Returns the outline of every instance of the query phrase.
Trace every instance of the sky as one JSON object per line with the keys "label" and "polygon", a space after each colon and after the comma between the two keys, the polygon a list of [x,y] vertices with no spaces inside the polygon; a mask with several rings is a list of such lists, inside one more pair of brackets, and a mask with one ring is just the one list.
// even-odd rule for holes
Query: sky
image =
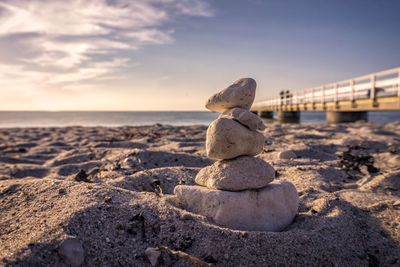
{"label": "sky", "polygon": [[252,77],[257,81],[256,101],[277,95],[282,89],[291,90],[303,89],[338,81],[400,66],[400,0],[394,0],[227,0],[0,0],[0,110],[95,110],[118,111],[163,110],[205,110],[204,104],[211,95],[223,89],[239,78]]}

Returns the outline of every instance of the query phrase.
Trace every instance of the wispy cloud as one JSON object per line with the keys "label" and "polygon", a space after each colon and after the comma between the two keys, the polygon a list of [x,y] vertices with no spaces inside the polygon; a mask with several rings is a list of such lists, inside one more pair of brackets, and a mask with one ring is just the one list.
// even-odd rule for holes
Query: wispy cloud
{"label": "wispy cloud", "polygon": [[62,87],[86,80],[97,80],[111,75],[117,70],[130,64],[131,58],[119,55],[119,51],[137,50],[147,45],[164,44],[173,42],[173,29],[168,28],[164,25],[181,15],[192,16],[212,16],[213,12],[209,5],[204,0],[73,0],[69,1],[57,0],[0,0],[0,43],[1,47],[0,64],[0,85],[18,88],[27,84],[42,86],[58,85]]}

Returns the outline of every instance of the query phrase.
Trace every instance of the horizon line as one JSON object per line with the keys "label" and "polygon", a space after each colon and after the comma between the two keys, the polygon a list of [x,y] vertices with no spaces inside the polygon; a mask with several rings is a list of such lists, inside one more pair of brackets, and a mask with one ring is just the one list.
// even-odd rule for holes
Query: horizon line
{"label": "horizon line", "polygon": [[204,110],[0,110],[0,112],[212,112],[214,111]]}

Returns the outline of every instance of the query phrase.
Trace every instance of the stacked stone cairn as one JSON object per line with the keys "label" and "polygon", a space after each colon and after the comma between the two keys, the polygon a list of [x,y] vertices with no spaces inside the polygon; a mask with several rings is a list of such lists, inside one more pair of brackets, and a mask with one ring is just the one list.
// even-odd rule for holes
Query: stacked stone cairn
{"label": "stacked stone cairn", "polygon": [[275,177],[275,171],[273,167],[263,160],[254,156],[262,152],[265,141],[264,135],[258,131],[264,130],[265,126],[260,118],[249,110],[255,98],[256,82],[250,78],[243,78],[208,99],[206,106],[209,110],[222,113],[219,118],[212,122],[208,128],[206,139],[206,153],[209,158],[217,160],[214,164],[201,169],[194,180],[200,186],[179,185],[175,187],[174,192],[184,209],[210,218],[218,225],[238,230],[263,231],[281,231],[291,223],[297,212],[299,201],[297,190],[290,182],[271,183]]}

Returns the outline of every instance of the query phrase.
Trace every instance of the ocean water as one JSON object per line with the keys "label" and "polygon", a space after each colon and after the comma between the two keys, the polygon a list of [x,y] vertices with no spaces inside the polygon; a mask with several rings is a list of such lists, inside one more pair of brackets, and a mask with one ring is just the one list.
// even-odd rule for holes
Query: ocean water
{"label": "ocean water", "polygon": [[[54,112],[0,111],[0,127],[44,127],[79,126],[125,126],[123,125],[133,126],[152,125],[157,123],[161,124],[178,125],[192,125],[196,124],[207,125],[217,118],[219,113],[203,111],[195,112]],[[400,121],[400,111],[374,111],[369,113],[369,121],[374,122],[389,122]],[[301,123],[312,123],[321,124],[325,123],[325,112],[301,112]]]}
{"label": "ocean water", "polygon": [[[391,122],[400,121],[400,111],[369,111],[368,114],[368,121],[371,122]],[[325,122],[326,116],[325,112],[315,111],[313,112],[301,112],[300,115],[300,122],[303,123],[309,123],[324,124]]]}
{"label": "ocean water", "polygon": [[152,125],[156,123],[174,125],[192,125],[196,124],[207,125],[218,117],[218,113],[212,112],[82,112],[78,111],[68,112],[50,112],[4,111],[0,111],[0,127],[47,127],[54,126],[58,127],[63,126],[134,126]]}

